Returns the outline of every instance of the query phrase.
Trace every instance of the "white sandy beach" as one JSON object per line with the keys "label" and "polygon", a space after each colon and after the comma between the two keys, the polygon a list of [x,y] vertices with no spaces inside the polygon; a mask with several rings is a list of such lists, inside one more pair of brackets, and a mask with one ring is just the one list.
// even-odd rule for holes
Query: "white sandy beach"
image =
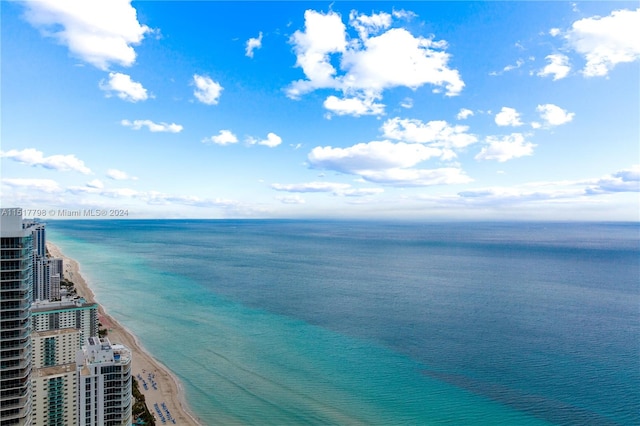
{"label": "white sandy beach", "polygon": [[[202,425],[197,420],[194,415],[189,412],[180,382],[169,370],[146,351],[132,333],[121,325],[112,317],[106,313],[103,307],[99,305],[99,319],[103,328],[108,329],[108,337],[111,343],[119,343],[128,347],[132,352],[132,375],[138,379],[140,392],[144,394],[148,409],[155,416],[157,424],[163,424],[156,408],[157,406],[167,424],[174,424],[170,419],[174,419],[176,425]],[[79,272],[79,265],[76,261],[65,256],[57,246],[48,242],[47,247],[52,257],[63,258],[64,276],[70,281],[74,283],[77,294],[91,302],[96,302],[95,297],[88,284]],[[143,380],[147,385],[146,390],[143,385]]]}

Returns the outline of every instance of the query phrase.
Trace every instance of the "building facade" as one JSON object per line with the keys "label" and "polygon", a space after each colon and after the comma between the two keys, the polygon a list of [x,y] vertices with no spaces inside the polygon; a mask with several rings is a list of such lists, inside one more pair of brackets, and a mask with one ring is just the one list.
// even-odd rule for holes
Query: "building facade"
{"label": "building facade", "polygon": [[32,267],[33,263],[33,237],[30,229],[23,227],[21,209],[0,209],[0,412],[0,426],[19,425],[30,425],[32,405],[31,378],[31,306],[33,283]]}
{"label": "building facade", "polygon": [[131,353],[129,349],[122,345],[111,344],[107,338],[89,337],[83,347],[76,355],[78,408],[78,426],[123,426],[132,424],[132,392]]}
{"label": "building facade", "polygon": [[76,299],[66,299],[59,301],[49,301],[37,302],[32,305],[33,330],[39,332],[51,330],[72,328],[80,331],[78,347],[83,345],[87,337],[97,336],[99,327],[98,314],[98,303],[88,303],[82,298]]}
{"label": "building facade", "polygon": [[79,343],[80,330],[69,328],[58,330],[52,330],[32,333],[33,358],[32,385],[32,426],[61,426],[77,424],[77,372],[75,358],[77,353],[80,348]]}

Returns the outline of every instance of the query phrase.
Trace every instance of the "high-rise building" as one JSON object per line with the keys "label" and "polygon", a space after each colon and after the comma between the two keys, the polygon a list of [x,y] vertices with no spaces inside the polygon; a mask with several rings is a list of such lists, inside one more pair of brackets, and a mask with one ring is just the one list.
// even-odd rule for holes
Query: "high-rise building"
{"label": "high-rise building", "polygon": [[49,263],[49,290],[48,299],[53,301],[60,300],[61,296],[60,290],[61,282],[64,277],[63,272],[63,259],[57,258],[46,258]]}
{"label": "high-rise building", "polygon": [[86,344],[76,355],[78,408],[78,426],[115,426],[130,425],[132,421],[132,394],[131,353],[129,349],[122,345],[111,344],[107,338],[90,337],[86,340]]}
{"label": "high-rise building", "polygon": [[46,301],[33,303],[31,308],[33,323],[33,330],[39,332],[51,330],[72,328],[79,330],[79,336],[78,347],[81,347],[87,337],[97,336],[99,328],[98,315],[98,303],[89,303],[81,298],[77,299],[64,299],[60,301]]}
{"label": "high-rise building", "polygon": [[47,258],[46,241],[46,225],[36,220],[25,220],[22,225],[31,230],[33,238],[33,278],[34,284],[32,301],[58,300],[60,297],[60,282],[63,276],[62,265],[62,259]]}
{"label": "high-rise building", "polygon": [[21,209],[12,209],[2,208],[0,212],[0,411],[0,426],[19,425],[30,425],[32,405],[30,376],[31,372],[31,316],[30,307],[32,296],[33,278],[32,274],[33,256],[33,237],[30,227],[23,227]]}
{"label": "high-rise building", "polygon": [[77,372],[75,358],[80,347],[79,342],[80,330],[71,328],[52,330],[32,333],[33,358],[32,385],[32,426],[64,426],[77,424]]}

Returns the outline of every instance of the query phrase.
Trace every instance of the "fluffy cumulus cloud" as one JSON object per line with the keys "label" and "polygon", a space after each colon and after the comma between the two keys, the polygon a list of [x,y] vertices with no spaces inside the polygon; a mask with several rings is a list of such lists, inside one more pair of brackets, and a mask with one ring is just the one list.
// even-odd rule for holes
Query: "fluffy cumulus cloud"
{"label": "fluffy cumulus cloud", "polygon": [[324,101],[323,106],[329,111],[337,115],[349,115],[357,117],[363,115],[379,115],[384,113],[385,104],[375,102],[380,96],[368,96],[365,94],[361,94],[360,96],[348,98],[350,97],[341,98],[331,95]]}
{"label": "fluffy cumulus cloud", "polygon": [[469,117],[474,115],[474,113],[472,110],[465,108],[461,108],[456,117],[459,120],[464,120],[468,118]]}
{"label": "fluffy cumulus cloud", "polygon": [[5,158],[34,167],[39,166],[47,169],[61,171],[76,171],[85,174],[90,174],[91,170],[85,165],[83,161],[79,159],[73,154],[65,155],[53,155],[45,157],[43,152],[32,148],[29,148],[18,151],[19,150],[0,151],[0,158]]}
{"label": "fluffy cumulus cloud", "polygon": [[502,107],[501,111],[495,115],[495,123],[499,126],[520,126],[523,124],[520,118],[520,113],[513,108],[507,107]]}
{"label": "fluffy cumulus cloud", "polygon": [[195,85],[194,96],[201,102],[208,105],[217,105],[223,88],[219,83],[214,81],[209,77],[195,74],[193,77],[193,84]]}
{"label": "fluffy cumulus cloud", "polygon": [[633,62],[640,59],[640,8],[633,10],[614,10],[610,15],[603,17],[598,16],[579,20],[573,23],[565,35],[567,42],[571,48],[585,57],[586,63],[582,71],[586,77],[601,76],[606,76],[617,64]]}
{"label": "fluffy cumulus cloud", "polygon": [[309,164],[314,168],[337,171],[342,173],[357,175],[370,182],[401,186],[421,186],[469,182],[471,180],[460,170],[454,167],[431,170],[414,168],[420,163],[431,158],[442,156],[444,150],[417,143],[412,143],[384,141],[374,141],[367,143],[360,143],[347,148],[321,147],[314,148],[308,156]]}
{"label": "fluffy cumulus cloud", "polygon": [[[426,84],[435,85],[435,91],[445,90],[448,96],[458,95],[465,86],[457,70],[448,67],[450,55],[445,52],[446,42],[414,35],[403,28],[391,28],[394,17],[407,18],[408,13],[391,15],[384,13],[365,15],[353,11],[349,17],[349,25],[356,30],[357,35],[348,40],[348,31],[340,15],[332,11],[325,14],[308,9],[305,13],[305,29],[296,31],[290,39],[297,58],[296,65],[304,72],[306,79],[293,82],[287,89],[288,97],[297,98],[316,89],[334,89],[342,92],[343,99],[333,96],[325,101],[324,107],[338,114],[363,115],[378,115],[384,112],[384,105],[374,102],[381,99],[384,90],[401,86],[416,89]],[[339,56],[340,73],[331,63]]]}
{"label": "fluffy cumulus cloud", "polygon": [[282,138],[275,133],[271,132],[267,134],[266,139],[258,139],[250,137],[246,140],[250,145],[254,145],[254,144],[266,146],[272,148],[279,146],[282,142]]}
{"label": "fluffy cumulus cloud", "polygon": [[461,149],[478,141],[475,135],[468,133],[468,126],[458,125],[451,125],[445,121],[440,120],[430,121],[426,123],[416,119],[402,119],[397,117],[388,120],[383,124],[381,130],[386,138],[404,141],[413,143],[426,144],[430,146],[446,149]]}
{"label": "fluffy cumulus cloud", "polygon": [[255,49],[260,49],[262,45],[262,40],[263,34],[264,33],[260,32],[257,38],[251,38],[246,42],[245,55],[248,57],[253,58]]}
{"label": "fluffy cumulus cloud", "polygon": [[99,84],[100,89],[106,92],[108,97],[112,96],[115,92],[116,96],[123,100],[135,103],[135,102],[147,100],[149,96],[146,89],[142,85],[141,83],[133,81],[129,75],[115,72],[110,72],[107,80],[102,80]]}
{"label": "fluffy cumulus cloud", "polygon": [[135,62],[136,53],[133,47],[141,42],[146,34],[153,30],[138,22],[136,10],[131,5],[129,0],[96,0],[90,1],[72,0],[68,1],[48,0],[22,2],[26,9],[25,17],[29,23],[40,30],[44,35],[55,38],[58,42],[68,47],[71,54],[103,70],[107,70],[111,64],[130,66]]}
{"label": "fluffy cumulus cloud", "polygon": [[380,129],[384,140],[360,143],[347,147],[320,146],[313,149],[308,156],[309,165],[313,168],[334,171],[358,176],[366,181],[395,186],[422,186],[463,183],[473,181],[456,165],[431,169],[425,168],[419,164],[434,159],[447,163],[457,157],[457,152],[465,149],[478,140],[475,135],[468,133],[468,126],[451,125],[445,121],[435,121],[423,122],[417,119],[406,119],[395,117],[384,122]]}
{"label": "fluffy cumulus cloud", "polygon": [[223,129],[225,130],[220,130],[219,134],[207,138],[202,141],[204,143],[211,143],[219,145],[226,145],[233,144],[238,142],[238,138],[234,133],[229,130]]}
{"label": "fluffy cumulus cloud", "polygon": [[129,127],[135,130],[139,130],[144,127],[147,127],[149,131],[154,132],[163,132],[178,133],[183,130],[183,126],[173,123],[169,124],[164,122],[156,123],[150,120],[136,120],[132,121],[128,120],[122,120],[121,123],[124,127]]}
{"label": "fluffy cumulus cloud", "polygon": [[130,175],[126,172],[116,169],[111,169],[107,170],[106,175],[109,179],[116,180],[137,180],[138,178]]}
{"label": "fluffy cumulus cloud", "polygon": [[539,113],[541,118],[544,122],[546,127],[556,126],[561,125],[566,123],[571,122],[576,113],[570,113],[556,105],[552,104],[545,104],[543,105],[538,105],[536,109]]}
{"label": "fluffy cumulus cloud", "polygon": [[481,152],[475,156],[475,160],[496,160],[500,162],[504,162],[516,158],[532,155],[536,145],[525,140],[525,136],[520,133],[513,133],[510,135],[500,137],[494,136],[487,136],[486,141],[487,145],[482,148]]}
{"label": "fluffy cumulus cloud", "polygon": [[549,76],[553,76],[553,81],[558,80],[564,78],[570,73],[571,67],[569,63],[569,59],[566,55],[562,54],[551,54],[546,56],[546,60],[549,62],[543,69],[539,71],[537,75],[544,77]]}
{"label": "fluffy cumulus cloud", "polygon": [[412,167],[421,162],[440,155],[441,150],[414,143],[395,143],[388,141],[374,141],[367,143],[360,143],[347,148],[335,148],[330,146],[313,148],[308,157],[310,163],[315,168],[339,171],[344,173],[362,175],[371,170],[405,168]]}

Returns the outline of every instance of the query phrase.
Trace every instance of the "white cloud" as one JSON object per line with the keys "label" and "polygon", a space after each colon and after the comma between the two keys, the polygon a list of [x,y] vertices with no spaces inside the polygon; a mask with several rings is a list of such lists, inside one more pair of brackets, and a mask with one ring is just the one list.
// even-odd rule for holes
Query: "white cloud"
{"label": "white cloud", "polygon": [[525,62],[524,60],[520,59],[518,59],[515,64],[511,65],[511,64],[506,66],[499,72],[493,71],[489,73],[489,75],[494,76],[502,75],[503,73],[508,72],[521,67]]}
{"label": "white cloud", "polygon": [[133,45],[139,44],[147,33],[153,31],[148,27],[138,22],[136,10],[131,5],[129,0],[67,1],[50,0],[39,0],[22,2],[27,9],[25,16],[29,23],[40,30],[46,36],[53,37],[60,43],[68,47],[73,55],[103,70],[107,70],[111,64],[117,64],[123,66],[130,66],[135,62],[136,54]]}
{"label": "white cloud", "polygon": [[49,179],[40,179],[18,178],[2,178],[2,183],[6,185],[14,188],[18,188],[25,191],[39,191],[48,193],[52,193],[61,192],[62,190],[58,183],[53,180]]}
{"label": "white cloud", "polygon": [[296,31],[290,39],[297,57],[296,66],[301,67],[308,80],[301,80],[293,83],[287,92],[290,97],[296,98],[305,93],[311,92],[317,88],[337,87],[338,83],[332,79],[336,72],[329,60],[329,54],[345,51],[347,45],[346,38],[346,28],[338,14],[331,11],[326,14],[319,13],[308,9],[305,13],[305,31]]}
{"label": "white cloud", "polygon": [[276,197],[276,201],[277,200],[284,204],[305,204],[306,201],[299,195],[297,194],[293,194],[295,195],[287,196],[280,196]]}
{"label": "white cloud", "polygon": [[370,34],[376,34],[390,27],[392,22],[392,15],[384,12],[370,15],[358,14],[354,9],[349,16],[349,25],[356,29],[361,39],[364,40],[368,38]]}
{"label": "white cloud", "polygon": [[440,147],[450,149],[460,149],[477,142],[477,136],[467,133],[469,126],[457,125],[453,126],[443,120],[430,121],[426,123],[416,119],[401,119],[397,117],[385,122],[382,127],[383,135],[387,138],[409,142],[425,144],[435,147]]}
{"label": "white cloud", "polygon": [[107,93],[107,97],[111,96],[114,91],[118,97],[126,101],[135,102],[147,100],[149,96],[146,89],[138,82],[134,82],[128,74],[110,72],[108,81],[102,80],[99,84],[99,88]]}
{"label": "white cloud", "polygon": [[255,49],[260,49],[262,44],[262,40],[263,34],[264,33],[260,32],[258,37],[256,38],[250,38],[246,43],[246,53],[245,53],[247,57],[253,58]]}
{"label": "white cloud", "polygon": [[553,28],[549,30],[549,35],[552,35],[550,36],[555,37],[561,34],[561,30],[558,28]]}
{"label": "white cloud", "polygon": [[493,136],[489,136],[486,138],[487,146],[483,147],[480,153],[475,156],[475,160],[496,160],[500,162],[504,162],[516,158],[524,156],[529,156],[533,154],[533,149],[536,145],[525,141],[524,135],[520,133],[511,133],[513,134],[501,137]]}
{"label": "white cloud", "polygon": [[106,173],[107,177],[113,180],[137,180],[138,178],[130,175],[127,173],[123,171],[116,169],[108,169]]}
{"label": "white cloud", "polygon": [[201,102],[208,105],[215,105],[217,104],[223,88],[218,82],[213,81],[210,77],[194,74],[193,79],[193,84],[197,87],[194,91],[194,96]]}
{"label": "white cloud", "polygon": [[357,117],[363,115],[379,115],[384,113],[385,104],[376,103],[375,101],[378,97],[356,97],[339,99],[335,96],[331,95],[324,102],[323,106],[329,111],[338,115],[349,115]]}
{"label": "white cloud", "polygon": [[76,171],[85,174],[90,174],[91,170],[85,166],[84,162],[76,157],[72,154],[66,155],[54,155],[45,157],[43,153],[33,148],[28,148],[20,151],[16,150],[4,151],[0,151],[0,158],[7,158],[17,162],[32,166],[40,166],[47,169],[62,171]]}
{"label": "white cloud", "polygon": [[140,192],[130,188],[114,188],[112,189],[106,189],[101,191],[100,195],[105,196],[111,198],[133,198],[138,196],[141,194]]}
{"label": "white cloud", "polygon": [[347,197],[363,197],[380,194],[384,192],[384,188],[352,188],[340,191],[336,195]]}
{"label": "white cloud", "polygon": [[147,127],[149,131],[154,132],[163,132],[178,133],[183,130],[183,126],[173,123],[169,124],[164,122],[156,123],[150,120],[134,120],[133,122],[128,120],[122,120],[121,123],[123,126],[130,127],[135,130],[139,130],[143,127]]}
{"label": "white cloud", "polygon": [[397,186],[424,186],[445,185],[460,184],[472,182],[474,180],[469,177],[460,169],[456,167],[446,167],[434,169],[404,169],[396,168],[381,170],[371,170],[363,171],[361,175],[365,180],[372,182]]}
{"label": "white cloud", "polygon": [[601,76],[606,76],[617,64],[637,61],[640,57],[640,8],[633,10],[615,10],[608,16],[602,17],[598,16],[582,19],[575,22],[565,36],[571,48],[584,56],[587,62],[582,72],[586,77]]}
{"label": "white cloud", "polygon": [[277,191],[291,192],[296,193],[308,193],[331,192],[336,192],[348,189],[352,186],[351,185],[342,183],[324,182],[315,182],[311,182],[296,184],[283,184],[275,183],[271,185],[271,188]]}
{"label": "white cloud", "polygon": [[[354,38],[347,42],[346,27],[337,13],[331,12],[324,14],[308,9],[305,13],[305,30],[295,32],[291,39],[297,59],[296,65],[302,69],[307,79],[293,82],[287,89],[288,96],[294,99],[317,89],[334,89],[342,92],[343,100],[333,95],[324,102],[325,107],[336,113],[353,115],[384,114],[384,105],[372,101],[382,99],[383,90],[401,86],[416,89],[426,84],[434,85],[438,91],[444,87],[448,96],[458,95],[464,86],[457,70],[447,67],[450,55],[444,51],[447,42],[421,37],[415,37],[404,28],[390,28],[392,15],[382,13],[369,16],[351,12],[350,23],[359,33],[359,38]],[[340,56],[340,75],[331,62],[331,55]]]}
{"label": "white cloud", "polygon": [[538,105],[536,110],[540,113],[541,120],[544,120],[546,127],[561,125],[566,123],[571,122],[576,113],[570,113],[563,109],[553,104],[545,104],[543,105]]}
{"label": "white cloud", "polygon": [[400,102],[400,106],[407,109],[411,109],[413,106],[413,99],[408,97],[406,97]]}
{"label": "white cloud", "polygon": [[585,191],[588,195],[595,195],[605,193],[630,192],[640,192],[640,165],[634,165],[629,169],[625,169],[599,179],[595,180],[592,185],[588,187]]}
{"label": "white cloud", "polygon": [[628,169],[622,170],[602,178],[570,181],[552,181],[534,182],[508,187],[492,187],[467,190],[458,193],[459,200],[463,200],[466,204],[491,205],[499,206],[505,204],[524,203],[544,201],[558,201],[570,199],[576,200],[588,196],[594,196],[625,192],[640,192],[640,165],[635,165]]}
{"label": "white cloud", "polygon": [[456,117],[459,120],[463,120],[468,118],[469,117],[474,115],[474,113],[472,110],[465,108],[461,108]]}
{"label": "white cloud", "polygon": [[274,133],[269,132],[266,139],[260,140],[253,138],[248,138],[247,142],[250,144],[256,144],[266,146],[272,148],[276,147],[282,143],[281,137]]}
{"label": "white cloud", "polygon": [[319,182],[311,182],[296,184],[281,184],[275,183],[271,185],[271,188],[277,191],[281,191],[295,193],[331,193],[336,196],[359,197],[374,195],[384,192],[383,188],[354,188],[348,184],[328,182]]}
{"label": "white cloud", "polygon": [[434,169],[413,169],[417,164],[434,157],[442,156],[444,150],[415,143],[395,143],[388,141],[373,141],[373,142],[357,144],[348,148],[317,147],[312,150],[308,157],[310,165],[315,168],[337,171],[343,173],[357,175],[361,177],[366,181],[398,186],[423,186],[445,184],[462,183],[472,181],[460,169],[453,167]]}
{"label": "white cloud", "polygon": [[311,165],[316,168],[334,170],[351,174],[359,174],[371,170],[399,168],[408,168],[428,159],[441,156],[441,150],[414,143],[395,143],[388,141],[375,141],[367,143],[360,143],[347,148],[317,147],[312,150],[308,157]]}
{"label": "white cloud", "polygon": [[93,188],[100,189],[104,187],[104,185],[102,181],[98,179],[95,179],[91,181],[86,183],[86,186],[90,188]]}
{"label": "white cloud", "polygon": [[523,124],[520,119],[520,114],[514,108],[506,107],[502,107],[501,111],[495,115],[495,123],[499,126],[519,126]]}
{"label": "white cloud", "polygon": [[550,62],[544,68],[537,73],[538,76],[546,77],[552,75],[554,81],[564,78],[568,75],[571,69],[569,63],[569,59],[566,55],[560,54],[551,54],[546,56],[546,59]]}
{"label": "white cloud", "polygon": [[458,95],[464,86],[457,70],[448,68],[449,54],[441,50],[447,45],[443,42],[438,42],[422,37],[415,37],[408,31],[402,28],[393,28],[378,36],[365,40],[362,48],[348,49],[342,57],[342,67],[349,71],[341,79],[344,89],[349,90],[370,90],[381,91],[388,88],[403,86],[415,89],[425,84],[430,84],[440,87],[444,87],[448,96]]}
{"label": "white cloud", "polygon": [[206,138],[201,142],[206,143],[212,143],[220,145],[226,145],[236,143],[238,142],[238,137],[229,130],[220,130],[219,134],[209,137],[211,138]]}

